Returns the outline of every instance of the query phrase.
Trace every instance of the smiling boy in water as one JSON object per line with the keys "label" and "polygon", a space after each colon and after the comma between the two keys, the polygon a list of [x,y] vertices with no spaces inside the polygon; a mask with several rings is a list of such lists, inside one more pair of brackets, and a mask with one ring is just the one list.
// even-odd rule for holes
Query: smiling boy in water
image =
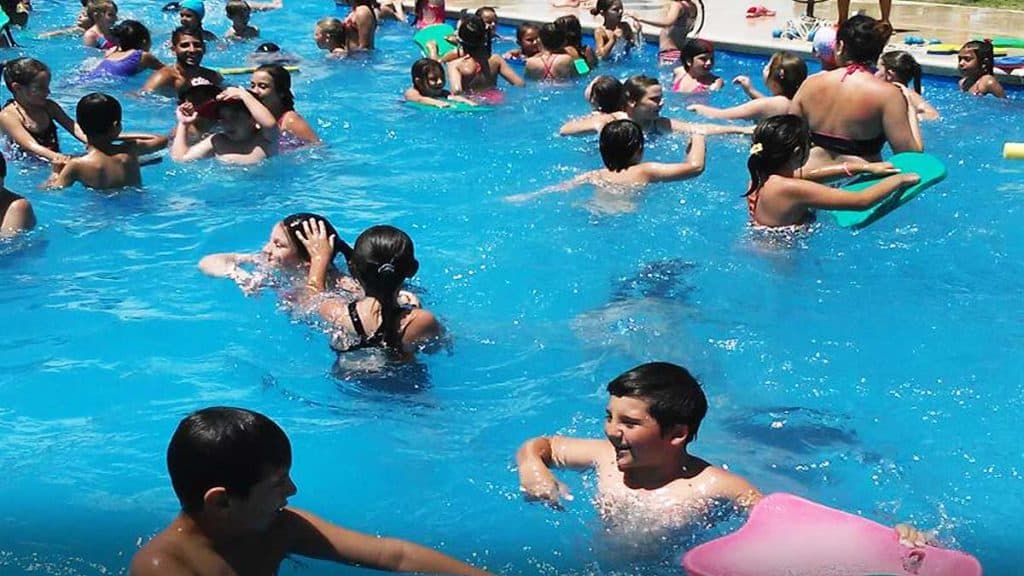
{"label": "smiling boy in water", "polygon": [[290,476],[291,444],[282,429],[266,416],[245,409],[216,407],[201,410],[183,418],[172,437],[167,453],[168,472],[182,509],[173,522],[136,553],[129,568],[130,576],[175,575],[231,575],[276,574],[283,558],[293,554],[381,570],[474,576],[486,576],[490,574],[436,551],[401,540],[371,536],[337,526],[304,511],[286,506],[297,490]]}

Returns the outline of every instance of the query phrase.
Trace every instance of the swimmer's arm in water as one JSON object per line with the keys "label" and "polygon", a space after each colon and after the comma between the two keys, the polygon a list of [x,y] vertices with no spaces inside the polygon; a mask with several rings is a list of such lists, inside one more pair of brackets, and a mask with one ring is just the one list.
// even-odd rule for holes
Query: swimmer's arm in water
{"label": "swimmer's arm in water", "polygon": [[269,2],[249,2],[248,4],[249,8],[253,11],[267,11],[272,10],[279,9],[283,8],[283,0],[277,0]]}
{"label": "swimmer's arm in water", "polygon": [[732,81],[733,84],[738,84],[752,101],[766,97],[764,94],[754,88],[748,76],[744,75],[737,75]]}
{"label": "swimmer's arm in water", "polygon": [[600,114],[593,114],[580,118],[569,120],[559,128],[559,135],[564,136],[581,135],[595,133],[599,133],[607,123],[614,119],[613,115],[604,113]]}
{"label": "swimmer's arm in water", "polygon": [[318,136],[306,120],[302,116],[297,113],[287,114],[287,118],[284,123],[283,130],[290,133],[307,143],[312,144],[317,144],[321,142]]}
{"label": "swimmer's arm in water", "polygon": [[286,537],[288,553],[368,568],[395,572],[440,574],[462,576],[492,576],[489,572],[474,567],[432,549],[402,540],[365,534],[343,528],[319,518],[310,513],[287,507],[282,513],[281,524]]}
{"label": "swimmer's arm in water", "polygon": [[463,93],[462,80],[462,75],[458,62],[447,62],[447,70],[450,89],[451,93],[457,95]]}
{"label": "swimmer's arm in water", "polygon": [[614,47],[618,38],[615,34],[611,34],[602,26],[594,29],[594,37],[597,57],[602,60],[608,58]]}
{"label": "swimmer's arm in water", "polygon": [[198,266],[201,272],[208,276],[219,278],[232,278],[236,279],[240,276],[249,276],[248,272],[241,268],[240,264],[254,264],[260,261],[260,255],[256,254],[236,253],[218,253],[205,256],[199,261]]}
{"label": "swimmer's arm in water", "polygon": [[763,496],[758,489],[743,477],[721,468],[714,467],[714,478],[711,484],[711,492],[707,495],[714,499],[727,501],[747,511],[760,501]]}
{"label": "swimmer's arm in water", "polygon": [[993,75],[989,74],[982,77],[971,89],[971,93],[975,95],[982,96],[990,94],[998,98],[1005,98],[1006,96],[1003,87]]}
{"label": "swimmer's arm in water", "polygon": [[824,182],[854,175],[865,174],[870,174],[879,176],[896,174],[900,172],[890,162],[855,162],[851,163],[836,164],[808,171],[802,169],[796,173],[800,178],[817,182]]}
{"label": "swimmer's arm in water", "polygon": [[592,182],[599,176],[599,171],[590,171],[576,177],[571,180],[546,187],[534,192],[514,195],[505,197],[505,202],[516,203],[524,202],[542,196],[558,192],[567,192],[585,183]]}
{"label": "swimmer's arm in water", "polygon": [[149,133],[121,133],[117,139],[126,142],[133,142],[136,154],[144,155],[164,149],[168,146],[169,140],[166,136]]}
{"label": "swimmer's arm in water", "polygon": [[499,73],[507,82],[514,86],[520,87],[525,86],[525,82],[515,71],[507,61],[499,56],[493,56],[500,60]]}
{"label": "swimmer's arm in water", "polygon": [[143,69],[159,70],[165,67],[165,64],[150,52],[142,52],[140,63]]}
{"label": "swimmer's arm in water", "polygon": [[75,26],[46,32],[42,33],[37,36],[38,39],[46,39],[61,36],[79,34],[83,34],[86,30],[77,25]]}
{"label": "swimmer's arm in water", "polygon": [[558,508],[560,499],[573,500],[567,487],[552,474],[551,468],[566,468],[580,470],[594,468],[599,460],[608,453],[610,446],[608,442],[603,440],[573,438],[557,436],[533,438],[522,444],[516,454],[520,488],[527,500],[540,500]]}
{"label": "swimmer's arm in water", "polygon": [[172,67],[164,67],[151,74],[140,90],[141,93],[155,92],[164,93],[169,95],[173,88],[174,76]]}
{"label": "swimmer's arm in water", "polygon": [[895,192],[917,183],[920,179],[917,174],[895,174],[884,179],[860,192],[850,192],[834,188],[806,180],[791,178],[787,180],[781,192],[793,203],[806,208],[815,208],[833,210],[862,210],[873,206],[890,197]]}
{"label": "swimmer's arm in water", "polygon": [[681,163],[662,163],[648,162],[640,165],[648,182],[655,182],[672,181],[697,176],[705,170],[706,140],[704,135],[699,133],[693,135],[687,149],[687,155]]}
{"label": "swimmer's arm in water", "polygon": [[458,95],[449,94],[447,97],[447,100],[456,102],[460,102],[472,106],[478,106],[479,103],[468,98]]}
{"label": "swimmer's arm in water", "polygon": [[709,118],[716,119],[738,120],[739,119],[757,119],[766,117],[771,115],[772,108],[778,105],[778,101],[771,98],[762,98],[749,101],[745,103],[732,107],[723,109],[701,104],[695,104],[687,106],[687,110]]}
{"label": "swimmer's arm in water", "polygon": [[77,159],[73,158],[62,164],[54,164],[54,170],[48,180],[41,185],[41,188],[48,189],[63,189],[71,186],[80,179],[79,175]]}
{"label": "swimmer's arm in water", "polygon": [[68,161],[70,157],[42,146],[26,128],[17,114],[8,113],[9,108],[0,113],[0,129],[24,151],[56,164],[62,164]]}
{"label": "swimmer's arm in water", "polygon": [[662,117],[658,121],[659,123],[663,122],[668,125],[659,127],[660,130],[666,132],[687,132],[693,134],[717,135],[724,134],[752,134],[755,126],[738,126],[726,125],[689,123],[675,119],[671,119]]}
{"label": "swimmer's arm in water", "polygon": [[883,107],[882,116],[883,131],[894,153],[907,152],[921,152],[923,148],[918,127],[916,114],[912,114],[906,99],[897,86],[891,86],[895,93],[887,98]]}
{"label": "swimmer's arm in water", "polygon": [[214,135],[208,136],[193,146],[189,146],[187,139],[188,125],[194,123],[198,116],[192,104],[186,101],[178,107],[176,111],[178,122],[170,150],[172,159],[179,162],[188,162],[209,157],[214,155],[213,142]]}
{"label": "swimmer's arm in water", "polygon": [[430,97],[424,96],[414,87],[410,87],[405,92],[404,96],[407,101],[427,105],[434,106],[440,108],[446,108],[450,106],[448,102]]}
{"label": "swimmer's arm in water", "polygon": [[51,100],[46,101],[47,110],[53,119],[77,139],[84,144],[88,144],[88,138],[74,120],[72,120],[59,104]]}

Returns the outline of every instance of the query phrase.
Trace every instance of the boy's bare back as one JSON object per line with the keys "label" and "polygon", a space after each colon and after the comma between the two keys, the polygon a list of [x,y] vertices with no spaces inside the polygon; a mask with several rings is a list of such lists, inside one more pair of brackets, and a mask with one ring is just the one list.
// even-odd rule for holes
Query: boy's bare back
{"label": "boy's bare back", "polygon": [[132,143],[115,144],[107,152],[91,147],[86,155],[71,160],[62,172],[71,171],[68,177],[89,187],[102,190],[116,188],[141,186],[141,173],[136,146]]}

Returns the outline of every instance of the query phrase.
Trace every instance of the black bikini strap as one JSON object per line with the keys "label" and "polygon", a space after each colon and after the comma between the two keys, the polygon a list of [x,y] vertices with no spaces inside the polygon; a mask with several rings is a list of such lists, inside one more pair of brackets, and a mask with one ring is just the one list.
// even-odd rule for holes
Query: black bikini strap
{"label": "black bikini strap", "polygon": [[359,316],[356,305],[357,305],[357,301],[353,301],[348,304],[348,311],[353,328],[357,335],[363,340],[367,339],[367,334]]}

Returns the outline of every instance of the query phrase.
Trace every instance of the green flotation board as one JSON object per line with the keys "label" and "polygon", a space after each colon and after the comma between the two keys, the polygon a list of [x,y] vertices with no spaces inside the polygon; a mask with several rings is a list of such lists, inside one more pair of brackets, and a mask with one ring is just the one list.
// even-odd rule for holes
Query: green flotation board
{"label": "green flotation board", "polygon": [[[1024,49],[1024,38],[997,37],[990,40],[994,48],[1011,48]],[[977,41],[984,41],[984,39],[976,38]]]}
{"label": "green flotation board", "polygon": [[438,56],[442,56],[456,48],[456,46],[447,40],[447,37],[455,35],[455,30],[450,24],[435,24],[424,28],[420,30],[413,36],[413,40],[420,48],[424,56],[428,56],[427,43],[432,40],[436,42],[438,47]]}
{"label": "green flotation board", "polygon": [[[831,211],[838,225],[845,228],[863,228],[881,218],[893,210],[908,202],[924,190],[942,181],[947,175],[946,169],[940,160],[928,154],[913,152],[904,152],[886,159],[903,173],[914,173],[920,175],[920,181],[916,184],[895,193],[890,197],[867,209],[859,211]],[[871,186],[884,177],[871,175],[840,188],[849,192],[860,192]]]}
{"label": "green flotation board", "polygon": [[416,102],[408,102],[407,100],[406,104],[412,107],[424,110],[428,110],[438,112],[444,112],[473,113],[490,112],[494,110],[494,107],[485,105],[478,105],[474,106],[461,101],[453,101],[449,102],[450,106],[445,108],[441,108],[427,104]]}

